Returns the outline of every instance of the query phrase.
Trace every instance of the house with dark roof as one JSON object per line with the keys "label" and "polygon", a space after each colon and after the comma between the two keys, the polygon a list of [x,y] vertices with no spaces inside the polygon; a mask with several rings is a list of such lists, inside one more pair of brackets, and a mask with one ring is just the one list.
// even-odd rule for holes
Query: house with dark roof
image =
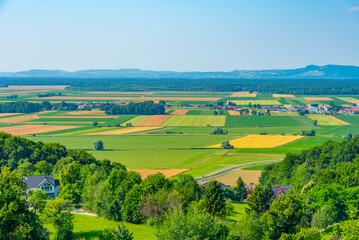
{"label": "house with dark roof", "polygon": [[40,175],[38,176],[25,176],[23,180],[27,185],[27,194],[26,199],[28,196],[28,191],[31,190],[35,190],[39,189],[45,191],[48,195],[49,198],[56,198],[58,195],[58,188],[60,184],[59,180],[55,180],[53,175]]}

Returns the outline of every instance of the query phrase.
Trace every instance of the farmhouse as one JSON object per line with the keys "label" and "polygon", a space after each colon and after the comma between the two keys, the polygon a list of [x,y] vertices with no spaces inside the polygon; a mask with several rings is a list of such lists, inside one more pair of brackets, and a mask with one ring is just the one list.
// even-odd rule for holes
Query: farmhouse
{"label": "farmhouse", "polygon": [[[289,185],[273,185],[271,186],[274,193],[275,198],[280,198],[278,197],[282,194],[287,194],[289,190],[293,188],[293,186]],[[246,185],[246,189],[249,191],[253,191],[255,189],[255,185]]]}
{"label": "farmhouse", "polygon": [[39,176],[25,176],[23,180],[27,185],[27,194],[26,199],[28,196],[28,191],[31,190],[35,190],[39,189],[44,191],[48,194],[48,198],[56,198],[58,195],[58,188],[60,185],[59,180],[55,180],[53,176],[54,175],[43,175]]}

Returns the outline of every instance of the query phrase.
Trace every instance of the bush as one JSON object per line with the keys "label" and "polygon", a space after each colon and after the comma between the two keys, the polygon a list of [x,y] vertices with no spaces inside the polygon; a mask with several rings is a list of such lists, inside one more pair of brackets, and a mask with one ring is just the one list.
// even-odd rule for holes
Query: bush
{"label": "bush", "polygon": [[223,141],[221,145],[222,148],[225,149],[233,149],[233,146],[228,142],[230,141]]}
{"label": "bush", "polygon": [[106,229],[100,233],[99,238],[99,239],[104,240],[132,240],[133,238],[133,233],[130,232],[122,222],[120,225],[118,225],[117,229]]}
{"label": "bush", "polygon": [[228,130],[220,128],[221,127],[216,127],[218,128],[213,129],[210,134],[215,134],[213,135],[221,134],[225,135],[228,134]]}

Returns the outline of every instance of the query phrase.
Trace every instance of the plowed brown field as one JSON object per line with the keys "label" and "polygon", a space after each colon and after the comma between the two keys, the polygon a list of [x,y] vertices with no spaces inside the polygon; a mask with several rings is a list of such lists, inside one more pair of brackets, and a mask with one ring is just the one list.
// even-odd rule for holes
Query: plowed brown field
{"label": "plowed brown field", "polygon": [[6,127],[0,128],[0,132],[1,131],[14,135],[24,135],[41,133],[48,132],[56,131],[60,130],[71,129],[80,127],[82,126],[64,126],[46,125],[17,125],[19,126]]}
{"label": "plowed brown field", "polygon": [[178,109],[180,110],[175,110],[175,111],[170,114],[172,115],[186,115],[186,113],[190,110],[184,109]]}
{"label": "plowed brown field", "polygon": [[334,100],[328,97],[304,97],[304,99],[311,101],[331,101]]}
{"label": "plowed brown field", "polygon": [[134,171],[140,173],[142,179],[144,179],[149,175],[158,173],[162,173],[164,174],[166,178],[170,178],[179,174],[183,172],[189,170],[187,169],[161,169],[157,170],[151,169],[135,169],[131,171]]}

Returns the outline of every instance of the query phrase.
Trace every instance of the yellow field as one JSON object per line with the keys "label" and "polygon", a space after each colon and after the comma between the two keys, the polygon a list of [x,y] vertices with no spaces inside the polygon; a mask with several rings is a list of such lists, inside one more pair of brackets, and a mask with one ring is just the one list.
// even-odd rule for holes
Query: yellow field
{"label": "yellow field", "polygon": [[238,106],[248,106],[250,102],[253,106],[254,104],[267,105],[273,105],[278,106],[283,105],[277,100],[231,100],[226,102],[228,103],[229,102],[235,103]]}
{"label": "yellow field", "polygon": [[113,130],[98,132],[91,133],[85,134],[83,135],[121,135],[129,133],[141,132],[151,130],[161,128],[159,127],[130,127],[128,128],[122,128]]}
{"label": "yellow field", "polygon": [[[230,141],[230,144],[235,148],[274,148],[294,141],[303,138],[303,136],[295,136],[275,135],[248,135],[248,136]],[[210,146],[207,148],[220,148],[222,144],[217,144],[215,145]]]}
{"label": "yellow field", "polygon": [[4,117],[16,115],[21,114],[19,113],[0,113],[0,117]]}
{"label": "yellow field", "polygon": [[0,123],[18,123],[32,120],[36,119],[35,113],[34,115],[26,115],[11,117],[2,118],[0,119]]}

